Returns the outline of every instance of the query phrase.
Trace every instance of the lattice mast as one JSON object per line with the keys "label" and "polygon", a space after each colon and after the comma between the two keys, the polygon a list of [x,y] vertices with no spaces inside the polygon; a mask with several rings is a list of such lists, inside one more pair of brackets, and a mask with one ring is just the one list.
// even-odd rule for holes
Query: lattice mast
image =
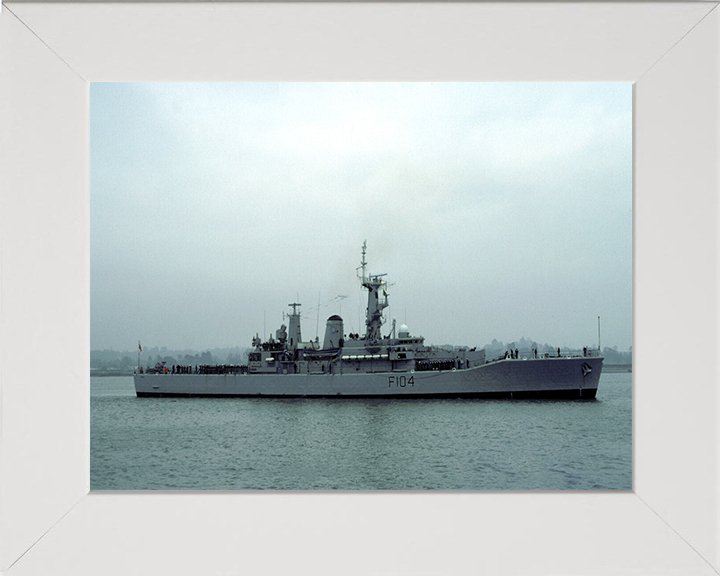
{"label": "lattice mast", "polygon": [[387,274],[367,274],[366,269],[367,265],[366,258],[366,240],[362,246],[361,279],[362,286],[368,290],[368,303],[366,313],[366,326],[367,330],[365,339],[371,343],[375,343],[382,339],[381,332],[381,327],[384,321],[382,311],[388,306],[387,293],[387,283],[381,278]]}

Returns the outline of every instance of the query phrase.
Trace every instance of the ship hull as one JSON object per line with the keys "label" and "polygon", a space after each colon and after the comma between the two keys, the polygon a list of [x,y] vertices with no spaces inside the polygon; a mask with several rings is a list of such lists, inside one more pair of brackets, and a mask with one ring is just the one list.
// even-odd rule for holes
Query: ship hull
{"label": "ship hull", "polygon": [[602,358],[569,357],[520,360],[506,359],[466,369],[435,371],[366,373],[352,372],[325,374],[134,374],[137,397],[196,397],[367,398],[372,397],[395,398],[572,398],[595,399],[602,368]]}

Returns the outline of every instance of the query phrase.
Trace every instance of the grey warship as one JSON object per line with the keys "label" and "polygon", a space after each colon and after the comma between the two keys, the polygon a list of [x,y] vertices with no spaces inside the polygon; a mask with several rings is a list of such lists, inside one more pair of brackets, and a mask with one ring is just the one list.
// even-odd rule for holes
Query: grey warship
{"label": "grey warship", "polygon": [[424,337],[411,335],[406,325],[397,326],[394,320],[389,335],[382,336],[383,311],[388,305],[388,286],[383,274],[367,273],[366,246],[364,242],[360,267],[360,282],[367,291],[365,334],[345,334],[343,320],[338,314],[328,317],[323,341],[302,341],[299,302],[289,304],[288,325],[283,324],[267,342],[255,335],[247,366],[203,367],[182,367],[144,371],[140,367],[133,376],[137,397],[187,396],[195,397],[420,398],[538,398],[595,399],[604,361],[597,350],[584,349],[583,355],[553,355],[532,353],[529,358],[513,354],[487,361],[484,349],[455,348],[451,350],[425,345]]}

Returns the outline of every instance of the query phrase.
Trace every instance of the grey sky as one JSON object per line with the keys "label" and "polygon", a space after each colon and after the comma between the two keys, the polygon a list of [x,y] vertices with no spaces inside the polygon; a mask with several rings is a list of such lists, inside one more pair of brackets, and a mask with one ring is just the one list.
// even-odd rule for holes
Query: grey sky
{"label": "grey sky", "polygon": [[632,84],[571,83],[431,84],[115,84],[91,84],[91,348],[125,350],[142,344],[173,349],[249,346],[253,335],[278,329],[290,302],[301,301],[303,339],[315,338],[319,310],[320,339],[327,316],[338,313],[345,319],[345,332],[363,332],[365,300],[356,277],[363,240],[367,239],[369,272],[389,274],[388,330],[393,317],[432,344],[484,345],[494,339],[508,342],[524,337],[559,346],[597,345],[597,316],[602,316],[603,344],[627,350],[632,338]]}

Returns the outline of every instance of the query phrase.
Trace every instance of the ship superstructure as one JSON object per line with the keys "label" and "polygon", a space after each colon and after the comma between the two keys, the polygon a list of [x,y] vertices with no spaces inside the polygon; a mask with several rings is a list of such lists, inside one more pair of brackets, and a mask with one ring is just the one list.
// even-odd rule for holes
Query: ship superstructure
{"label": "ship superstructure", "polygon": [[284,324],[264,343],[257,335],[252,342],[254,349],[249,355],[248,374],[323,374],[409,372],[446,368],[465,369],[483,364],[485,359],[483,350],[460,348],[456,350],[446,350],[425,346],[423,337],[410,335],[407,326],[401,325],[397,334],[394,326],[390,335],[382,336],[383,311],[388,305],[386,274],[367,274],[366,245],[363,243],[360,282],[367,291],[365,334],[345,334],[343,319],[338,315],[332,315],[327,319],[323,341],[301,341],[299,303],[289,304],[293,311],[288,314],[289,328]]}

